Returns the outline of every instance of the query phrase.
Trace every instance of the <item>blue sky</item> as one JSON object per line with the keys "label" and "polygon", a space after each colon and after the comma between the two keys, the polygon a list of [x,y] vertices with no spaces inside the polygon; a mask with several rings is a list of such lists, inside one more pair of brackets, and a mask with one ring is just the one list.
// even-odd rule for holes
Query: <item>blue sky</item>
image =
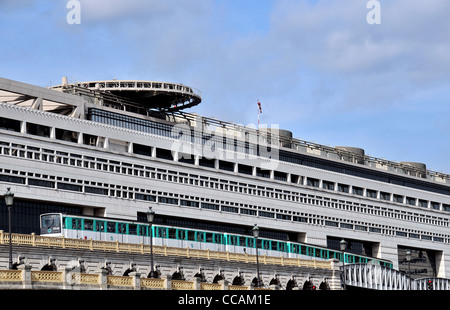
{"label": "blue sky", "polygon": [[426,163],[429,169],[449,173],[450,91],[450,0],[381,0],[381,24],[368,24],[366,18],[370,10],[366,6],[369,0],[133,0],[79,0],[81,11],[81,24],[67,24],[67,0],[22,0],[12,1],[0,0],[0,76],[36,85],[47,86],[59,84],[62,76],[67,76],[70,82],[117,78],[166,81],[186,84],[201,91],[203,103],[188,111],[246,125],[257,123],[257,98],[262,104],[261,124],[278,124],[280,128],[291,130],[295,137],[331,146],[339,145],[361,147],[370,155],[396,161],[414,161]]}

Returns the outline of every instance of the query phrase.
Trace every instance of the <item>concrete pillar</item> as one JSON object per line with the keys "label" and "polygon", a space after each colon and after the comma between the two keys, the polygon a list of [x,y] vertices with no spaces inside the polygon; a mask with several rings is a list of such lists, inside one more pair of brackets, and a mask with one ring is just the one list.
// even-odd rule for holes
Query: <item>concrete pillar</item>
{"label": "concrete pillar", "polygon": [[23,264],[18,266],[18,270],[21,270],[22,273],[21,274],[22,285],[23,289],[32,289],[31,271],[32,267],[31,265],[27,265]]}
{"label": "concrete pillar", "polygon": [[132,277],[132,281],[134,289],[136,290],[140,290],[140,278],[141,274],[136,272],[132,272],[128,275]]}
{"label": "concrete pillar", "polygon": [[341,278],[340,261],[336,259],[330,259],[331,263],[332,274],[330,280],[329,278],[328,282],[330,286],[330,290],[341,290]]}
{"label": "concrete pillar", "polygon": [[101,269],[99,275],[99,289],[103,290],[107,290],[107,282],[108,270],[104,269]]}
{"label": "concrete pillar", "polygon": [[63,269],[62,273],[63,289],[70,289],[72,285],[72,274],[71,272],[72,268],[69,268],[67,267]]}
{"label": "concrete pillar", "polygon": [[163,279],[164,279],[164,289],[169,290],[173,289],[172,288],[171,283],[171,279],[172,279],[171,275],[164,275],[160,277]]}
{"label": "concrete pillar", "polygon": [[218,283],[219,284],[221,285],[221,290],[228,290],[229,282],[226,280],[219,280]]}
{"label": "concrete pillar", "polygon": [[193,284],[194,287],[192,288],[195,290],[201,290],[201,279],[198,277],[194,277],[193,280],[194,283]]}

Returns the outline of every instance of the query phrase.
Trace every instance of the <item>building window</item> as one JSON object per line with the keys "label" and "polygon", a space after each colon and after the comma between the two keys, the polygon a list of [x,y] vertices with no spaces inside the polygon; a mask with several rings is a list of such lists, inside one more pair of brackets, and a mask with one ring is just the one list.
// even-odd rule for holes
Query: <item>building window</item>
{"label": "building window", "polygon": [[367,189],[366,192],[366,196],[370,198],[377,198],[377,191],[369,189]]}
{"label": "building window", "polygon": [[416,204],[416,199],[411,197],[406,197],[406,204],[415,206]]}
{"label": "building window", "polygon": [[419,199],[419,206],[423,208],[428,208],[428,201]]}
{"label": "building window", "polygon": [[363,188],[353,186],[352,188],[353,194],[362,196],[363,194]]}
{"label": "building window", "polygon": [[349,193],[349,185],[343,184],[338,184],[338,191],[340,192]]}
{"label": "building window", "polygon": [[307,181],[307,185],[310,186],[315,187],[319,187],[319,181],[318,179],[310,178],[308,176]]}
{"label": "building window", "polygon": [[388,201],[390,201],[391,194],[386,192],[380,192],[380,199]]}
{"label": "building window", "polygon": [[323,186],[322,184],[323,189],[330,190],[334,190],[334,182],[327,181],[323,181]]}
{"label": "building window", "polygon": [[394,194],[394,202],[401,203],[403,203],[404,198],[403,196]]}
{"label": "building window", "polygon": [[441,209],[440,208],[440,203],[436,202],[431,202],[431,208],[437,210]]}

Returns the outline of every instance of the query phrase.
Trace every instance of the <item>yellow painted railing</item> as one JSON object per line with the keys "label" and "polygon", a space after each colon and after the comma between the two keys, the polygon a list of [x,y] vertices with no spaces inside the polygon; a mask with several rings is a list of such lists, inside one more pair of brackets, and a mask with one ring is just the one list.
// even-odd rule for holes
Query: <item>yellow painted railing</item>
{"label": "yellow painted railing", "polygon": [[[150,245],[126,243],[102,241],[80,239],[60,238],[40,236],[33,233],[31,234],[12,234],[12,244],[48,247],[53,247],[71,249],[82,249],[129,253],[150,254]],[[252,255],[228,252],[229,251],[215,251],[186,248],[178,248],[165,246],[153,246],[153,251],[155,255],[184,257],[191,258],[199,258],[211,260],[221,260],[248,263],[256,263],[256,256]],[[314,259],[287,258],[282,256],[278,257],[260,255],[259,260],[259,264],[305,267],[327,269],[331,269],[331,261],[318,261]],[[9,234],[0,230],[0,244],[8,244],[9,240]]]}
{"label": "yellow painted railing", "polygon": [[21,281],[21,274],[22,274],[20,270],[1,270],[0,273],[0,281],[3,282],[12,282]]}
{"label": "yellow painted railing", "polygon": [[[225,288],[222,284],[210,283],[206,283],[195,281],[171,280],[169,285],[165,279],[140,278],[141,275],[131,276],[118,276],[82,273],[71,273],[68,280],[65,272],[53,271],[12,270],[0,270],[0,286],[6,286],[10,288],[23,288],[26,276],[28,272],[29,278],[28,288],[40,287],[49,288],[69,288],[76,284],[82,287],[100,288],[103,278],[107,288],[112,289],[150,289],[163,290],[167,289],[176,290],[221,290],[225,289],[234,290],[248,290],[253,289],[249,286],[229,285]],[[139,278],[139,283],[136,288],[136,277]]]}
{"label": "yellow painted railing", "polygon": [[140,281],[141,287],[146,288],[160,289],[164,289],[164,279],[159,279],[145,278],[141,278]]}

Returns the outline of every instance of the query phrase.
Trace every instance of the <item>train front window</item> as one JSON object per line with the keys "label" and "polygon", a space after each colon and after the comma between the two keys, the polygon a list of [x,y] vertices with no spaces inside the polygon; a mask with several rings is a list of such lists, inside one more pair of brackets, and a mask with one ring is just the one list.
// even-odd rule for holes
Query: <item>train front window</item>
{"label": "train front window", "polygon": [[57,214],[52,214],[48,215],[45,215],[41,217],[41,234],[61,233],[61,227],[60,216]]}

